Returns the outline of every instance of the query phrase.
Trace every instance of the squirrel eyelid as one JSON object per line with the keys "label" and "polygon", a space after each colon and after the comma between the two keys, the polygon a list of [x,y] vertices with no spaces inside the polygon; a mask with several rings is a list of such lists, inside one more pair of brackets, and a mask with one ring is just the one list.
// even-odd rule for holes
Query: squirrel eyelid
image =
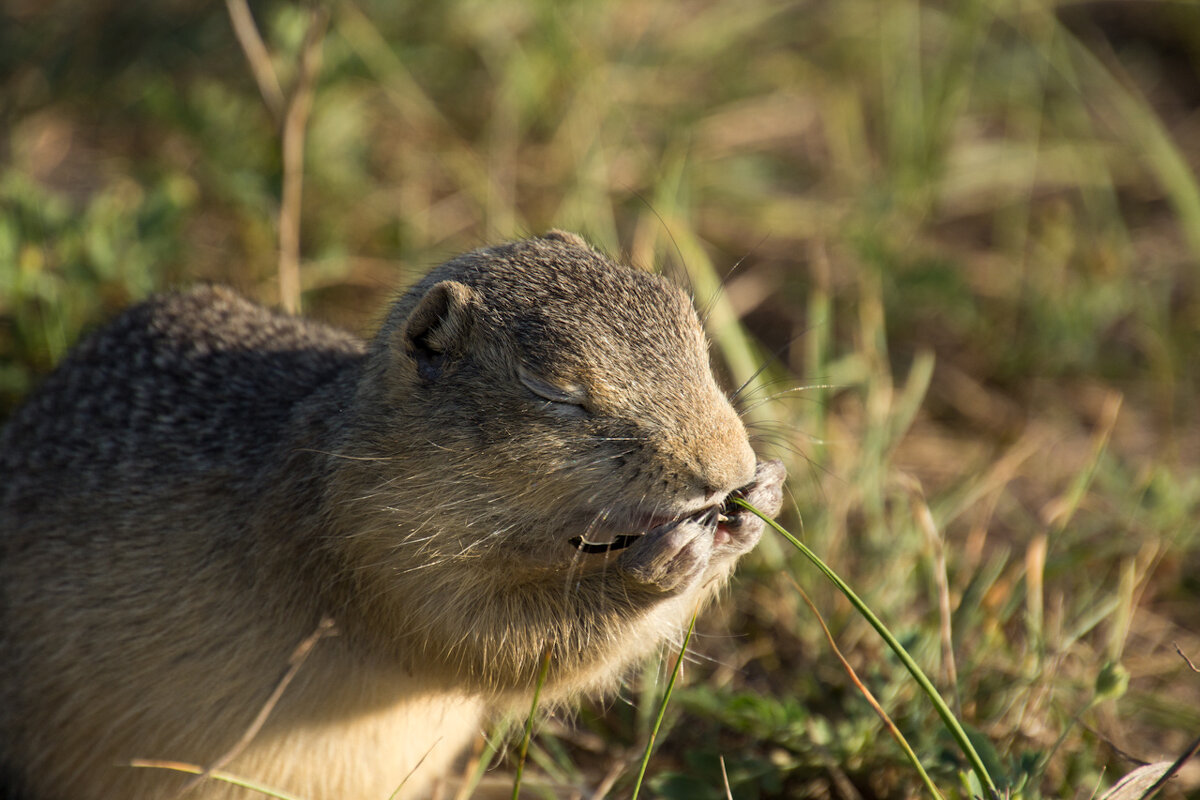
{"label": "squirrel eyelid", "polygon": [[587,399],[586,390],[581,385],[571,384],[564,386],[555,385],[533,375],[521,365],[518,369],[518,377],[521,383],[534,394],[550,402],[578,406],[583,406]]}

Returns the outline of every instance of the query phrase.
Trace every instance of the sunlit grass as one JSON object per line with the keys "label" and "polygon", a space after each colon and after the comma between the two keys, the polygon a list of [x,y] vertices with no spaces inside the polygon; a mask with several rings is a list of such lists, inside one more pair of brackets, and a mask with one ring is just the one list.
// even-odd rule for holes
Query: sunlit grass
{"label": "sunlit grass", "polygon": [[275,798],[279,800],[305,800],[296,796],[282,792],[276,789],[223,770],[207,770],[201,766],[177,762],[139,759],[131,764],[132,768],[145,769],[158,769],[194,775],[205,775],[207,779],[229,784],[249,790],[260,796]]}
{"label": "sunlit grass", "polygon": [[[1180,77],[1145,28],[1072,17],[1073,6],[981,0],[958,4],[881,0],[680,4],[519,2],[332,3],[308,134],[300,244],[306,309],[366,332],[391,293],[441,259],[480,244],[560,227],[577,229],[606,250],[686,283],[705,312],[717,367],[736,388],[758,450],[788,461],[788,504],[780,522],[849,582],[940,689],[967,731],[984,732],[1012,796],[1034,800],[1112,784],[1139,760],[1174,759],[1200,731],[1200,682],[1172,646],[1200,662],[1194,616],[1200,568],[1196,256],[1200,253],[1200,198]],[[278,137],[218,3],[211,11],[36,13],[0,30],[7,161],[0,165],[0,417],[89,327],[147,292],[194,280],[220,280],[274,303],[280,172]],[[876,635],[795,553],[772,537],[744,562],[730,592],[697,623],[694,664],[675,691],[647,769],[647,788],[663,798],[724,798],[722,762],[734,796],[799,797],[853,790],[865,797],[904,797],[920,791],[915,775],[842,672],[784,574],[803,585],[861,680],[877,695],[947,798],[978,792],[959,778],[969,770]],[[629,792],[658,707],[657,666],[619,697],[543,727],[528,749],[530,768],[556,784]],[[253,6],[283,85],[291,82],[308,15],[292,3]],[[1169,32],[1200,23],[1193,4],[1140,4],[1138,16]],[[1124,694],[1104,690],[1118,667],[1130,676]],[[493,740],[474,767],[476,781],[500,745]]]}
{"label": "sunlit grass", "polygon": [[[830,580],[885,641],[933,705],[939,716],[970,764],[976,778],[992,797],[998,795],[997,786],[963,727],[923,671],[887,627],[849,585],[818,556],[791,533],[741,498],[735,498],[734,502],[753,512],[797,549],[807,559]],[[928,779],[918,760],[916,766],[924,778]]]}

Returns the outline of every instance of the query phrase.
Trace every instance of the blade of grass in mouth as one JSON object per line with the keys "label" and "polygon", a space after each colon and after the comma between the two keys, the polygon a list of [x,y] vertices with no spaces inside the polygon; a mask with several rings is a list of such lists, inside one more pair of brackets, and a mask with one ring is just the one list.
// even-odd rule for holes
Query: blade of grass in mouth
{"label": "blade of grass in mouth", "polygon": [[995,798],[999,796],[999,791],[966,733],[932,683],[891,632],[847,584],[811,550],[788,531],[759,511],[742,497],[733,497],[733,502],[753,513],[784,537],[829,578],[879,634],[894,652],[928,697],[979,779]]}

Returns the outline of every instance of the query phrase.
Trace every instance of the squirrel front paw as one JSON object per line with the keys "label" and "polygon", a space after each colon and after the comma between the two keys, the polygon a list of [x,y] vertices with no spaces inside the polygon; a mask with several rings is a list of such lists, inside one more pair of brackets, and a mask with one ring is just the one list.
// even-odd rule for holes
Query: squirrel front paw
{"label": "squirrel front paw", "polygon": [[[647,532],[620,557],[618,564],[622,572],[634,582],[668,594],[680,591],[705,574],[714,561],[725,563],[751,550],[760,539],[765,522],[751,512],[727,500],[723,506],[705,509],[689,517],[661,525]],[[772,517],[779,512],[782,504],[782,486],[786,473],[781,461],[774,460],[758,463],[754,481],[733,494],[743,497],[760,511]]]}
{"label": "squirrel front paw", "polygon": [[[751,550],[759,541],[765,525],[764,521],[752,512],[728,500],[722,508],[722,516],[714,537],[717,557],[737,557]],[[783,481],[786,477],[786,470],[780,460],[758,462],[754,481],[733,494],[743,498],[766,516],[774,518],[781,509]]]}

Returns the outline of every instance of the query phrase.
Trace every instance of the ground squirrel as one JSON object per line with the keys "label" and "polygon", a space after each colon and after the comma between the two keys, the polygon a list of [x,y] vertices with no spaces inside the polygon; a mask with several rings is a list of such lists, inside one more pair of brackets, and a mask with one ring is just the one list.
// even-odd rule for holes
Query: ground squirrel
{"label": "ground squirrel", "polygon": [[[544,651],[552,654],[545,694],[552,701],[612,688],[628,665],[678,636],[694,609],[723,584],[737,559],[761,536],[762,521],[723,502],[737,490],[770,514],[779,510],[783,469],[779,462],[757,462],[742,423],[712,376],[701,326],[685,294],[653,274],[614,264],[571,233],[551,234],[470,253],[440,266],[394,303],[373,342],[264,309],[221,287],[160,296],[130,309],[74,349],[9,422],[0,437],[0,767],[8,796],[32,800],[138,800],[169,797],[188,779],[173,772],[128,767],[134,757],[210,764],[233,748],[276,687],[296,646],[329,617],[337,633],[317,643],[256,736],[225,770],[312,800],[384,800],[410,774],[400,797],[424,797],[492,709],[528,706]],[[253,798],[256,794],[208,779],[187,795],[196,798]]]}

